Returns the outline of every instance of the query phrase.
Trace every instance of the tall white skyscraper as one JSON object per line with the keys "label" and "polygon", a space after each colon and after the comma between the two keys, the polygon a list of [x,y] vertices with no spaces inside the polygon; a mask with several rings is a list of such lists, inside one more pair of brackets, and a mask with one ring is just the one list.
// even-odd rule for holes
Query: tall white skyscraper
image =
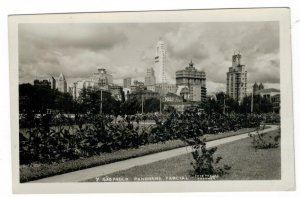
{"label": "tall white skyscraper", "polygon": [[67,93],[67,83],[64,75],[63,74],[62,72],[59,76],[57,84],[58,91],[65,93]]}
{"label": "tall white skyscraper", "polygon": [[155,70],[157,83],[165,83],[167,82],[165,70],[166,64],[166,60],[167,56],[166,47],[164,42],[160,40],[157,44],[156,47],[155,65]]}

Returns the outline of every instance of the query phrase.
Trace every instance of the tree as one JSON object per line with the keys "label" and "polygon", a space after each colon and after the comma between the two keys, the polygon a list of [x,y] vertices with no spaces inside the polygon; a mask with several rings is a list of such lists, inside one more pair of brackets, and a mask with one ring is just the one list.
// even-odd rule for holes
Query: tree
{"label": "tree", "polygon": [[[108,91],[96,89],[94,88],[84,88],[81,92],[78,99],[78,106],[80,113],[86,113],[99,114],[101,110],[101,101],[102,103],[102,113],[105,114],[112,114],[116,116],[120,114],[120,102],[114,99]],[[101,93],[102,95],[102,102],[101,99]]]}
{"label": "tree", "polygon": [[121,112],[122,114],[133,115],[139,112],[140,110],[141,112],[141,100],[140,100],[135,97],[128,99],[123,103],[121,105]]}
{"label": "tree", "polygon": [[[144,105],[144,112],[148,113],[151,112],[159,112],[160,110],[160,100],[156,98],[149,98],[145,100]],[[163,106],[162,107],[163,109]]]}
{"label": "tree", "polygon": [[[267,113],[272,112],[272,104],[270,100],[270,99],[262,97],[263,96],[258,95],[254,95],[253,98],[253,113]],[[240,108],[240,112],[245,113],[250,113],[251,111],[251,104],[252,96],[247,96],[243,98]]]}

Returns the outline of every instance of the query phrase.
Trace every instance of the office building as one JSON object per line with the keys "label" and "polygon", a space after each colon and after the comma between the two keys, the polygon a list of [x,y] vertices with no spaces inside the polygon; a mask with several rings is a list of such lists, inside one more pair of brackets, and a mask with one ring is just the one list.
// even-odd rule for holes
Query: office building
{"label": "office building", "polygon": [[124,78],[123,81],[123,87],[126,88],[130,88],[130,87],[132,84],[132,80],[129,76],[129,78]]}
{"label": "office building", "polygon": [[232,65],[227,73],[227,83],[226,93],[235,100],[241,103],[242,99],[246,96],[247,90],[247,73],[246,66],[241,64],[241,62],[242,56],[239,54],[234,54],[232,57]]}
{"label": "office building", "polygon": [[63,74],[62,72],[59,76],[57,84],[58,91],[62,92],[63,93],[67,93],[67,83],[64,75]]}
{"label": "office building", "polygon": [[154,69],[152,68],[147,68],[147,70],[145,78],[145,86],[150,86],[155,85],[156,81]]}
{"label": "office building", "polygon": [[167,55],[166,46],[164,42],[160,40],[157,44],[156,47],[155,65],[155,69],[156,79],[157,83],[167,83],[166,74],[166,63]]}
{"label": "office building", "polygon": [[204,71],[200,71],[194,67],[194,63],[191,61],[187,67],[185,69],[176,71],[176,78],[177,94],[182,96],[186,101],[204,101],[206,98],[206,74]]}

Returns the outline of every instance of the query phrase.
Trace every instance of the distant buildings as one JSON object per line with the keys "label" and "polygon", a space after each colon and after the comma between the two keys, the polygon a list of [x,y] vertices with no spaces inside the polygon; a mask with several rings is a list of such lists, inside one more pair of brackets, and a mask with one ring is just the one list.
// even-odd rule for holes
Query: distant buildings
{"label": "distant buildings", "polygon": [[166,97],[163,97],[163,102],[168,102],[166,103],[171,102],[176,102],[174,103],[178,102],[176,103],[180,102],[183,102],[183,98],[181,96],[177,95],[174,93],[168,93],[164,96]]}
{"label": "distant buildings", "polygon": [[137,80],[134,80],[133,85],[130,86],[131,92],[135,92],[139,91],[146,90],[145,84],[144,83]]}
{"label": "distant buildings", "polygon": [[226,91],[229,96],[240,103],[245,96],[246,96],[247,90],[247,73],[246,66],[241,64],[241,60],[242,56],[240,54],[236,54],[232,56],[232,67],[229,67],[229,72],[227,72],[227,87]]}
{"label": "distant buildings", "polygon": [[34,80],[34,86],[45,87],[50,88],[51,87],[51,83],[47,80]]}
{"label": "distant buildings", "polygon": [[255,81],[255,84],[253,86],[253,95],[257,95],[257,92],[260,90],[264,89],[264,87],[262,83],[261,82],[259,86]]}
{"label": "distant buildings", "polygon": [[113,84],[113,79],[112,75],[107,72],[106,69],[102,68],[98,68],[98,72],[94,73],[91,78],[91,79],[97,86],[102,87],[106,87]]}
{"label": "distant buildings", "polygon": [[132,79],[130,77],[128,78],[123,79],[123,87],[126,88],[130,88],[130,87],[132,83]]}
{"label": "distant buildings", "polygon": [[271,99],[272,97],[278,94],[280,94],[280,90],[273,88],[269,88],[267,89],[262,89],[256,92],[256,95],[259,95],[264,98],[272,100]]}
{"label": "distant buildings", "polygon": [[48,79],[49,83],[50,81],[51,89],[55,90],[56,88],[56,81],[54,77],[52,76]]}
{"label": "distant buildings", "polygon": [[276,94],[271,97],[271,101],[273,108],[273,112],[279,113],[280,111],[280,93],[279,93],[277,94]]}
{"label": "distant buildings", "polygon": [[[124,95],[128,92],[123,92],[123,87],[115,84],[113,82],[113,76],[106,71],[106,69],[102,68],[98,68],[97,72],[93,73],[91,77],[88,79],[82,80],[75,82],[72,88],[72,94],[74,99],[76,99],[79,97],[82,90],[85,89],[91,88],[95,90],[103,90],[103,92],[107,92],[108,93],[117,100],[122,101],[126,98],[125,97]],[[131,79],[130,78],[129,84],[131,83]]]}
{"label": "distant buildings", "polygon": [[206,76],[205,72],[201,71],[198,71],[194,66],[192,60],[189,64],[189,66],[182,70],[180,70],[176,71],[176,86],[178,87],[177,94],[181,95],[186,101],[204,101],[206,98]]}
{"label": "distant buildings", "polygon": [[59,76],[57,86],[58,91],[62,92],[63,93],[67,93],[67,83],[64,75],[63,74],[62,72]]}
{"label": "distant buildings", "polygon": [[113,97],[117,100],[120,101],[124,101],[125,99],[124,93],[123,91],[123,87],[118,85],[112,85],[111,87],[110,85],[110,90],[112,97]]}
{"label": "distant buildings", "polygon": [[71,90],[67,88],[67,82],[65,77],[62,72],[57,79],[59,80],[57,80],[52,76],[51,76],[46,80],[47,79],[41,80],[37,80],[39,79],[34,80],[34,86],[42,86],[52,88],[50,89],[54,90],[58,89],[57,90],[63,93],[67,93]]}
{"label": "distant buildings", "polygon": [[166,47],[164,42],[160,40],[157,44],[156,47],[155,65],[155,71],[157,78],[156,77],[157,83],[165,83],[167,82],[166,75],[166,71],[165,71],[167,55]]}
{"label": "distant buildings", "polygon": [[159,94],[157,92],[153,92],[148,90],[142,90],[138,91],[132,92],[131,93],[127,95],[128,99],[131,99],[136,98],[141,100],[143,98],[145,100],[151,98],[159,98]]}
{"label": "distant buildings", "polygon": [[156,81],[154,69],[152,68],[147,68],[147,70],[145,78],[145,86],[151,86],[155,85]]}
{"label": "distant buildings", "polygon": [[156,84],[155,87],[155,92],[158,92],[160,96],[164,96],[168,93],[176,93],[177,89],[177,86],[175,84],[161,83],[160,84]]}

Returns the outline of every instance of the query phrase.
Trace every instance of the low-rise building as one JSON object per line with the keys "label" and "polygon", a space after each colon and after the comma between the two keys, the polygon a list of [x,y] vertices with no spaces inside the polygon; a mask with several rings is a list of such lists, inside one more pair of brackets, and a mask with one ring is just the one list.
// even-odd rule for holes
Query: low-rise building
{"label": "low-rise building", "polygon": [[124,95],[123,89],[122,86],[116,85],[112,85],[111,87],[110,85],[110,90],[112,97],[113,97],[117,100],[119,101],[123,101],[125,100]]}
{"label": "low-rise building", "polygon": [[158,99],[160,98],[158,92],[154,92],[147,90],[143,90],[139,91],[131,92],[131,93],[127,95],[128,99],[134,99],[132,98],[142,99],[147,100],[145,99],[152,98],[158,98]]}
{"label": "low-rise building", "polygon": [[273,108],[273,112],[278,113],[280,113],[280,94],[276,94],[271,97],[271,101]]}
{"label": "low-rise building", "polygon": [[271,97],[276,95],[280,93],[280,90],[273,88],[270,88],[266,89],[262,89],[257,91],[256,94],[259,95],[264,98],[271,99]]}
{"label": "low-rise building", "polygon": [[136,92],[146,90],[146,87],[143,82],[142,82],[135,80],[134,79],[133,85],[130,86],[131,92]]}
{"label": "low-rise building", "polygon": [[182,102],[183,100],[183,98],[181,96],[177,95],[174,93],[167,93],[165,97],[163,97],[163,102]]}

